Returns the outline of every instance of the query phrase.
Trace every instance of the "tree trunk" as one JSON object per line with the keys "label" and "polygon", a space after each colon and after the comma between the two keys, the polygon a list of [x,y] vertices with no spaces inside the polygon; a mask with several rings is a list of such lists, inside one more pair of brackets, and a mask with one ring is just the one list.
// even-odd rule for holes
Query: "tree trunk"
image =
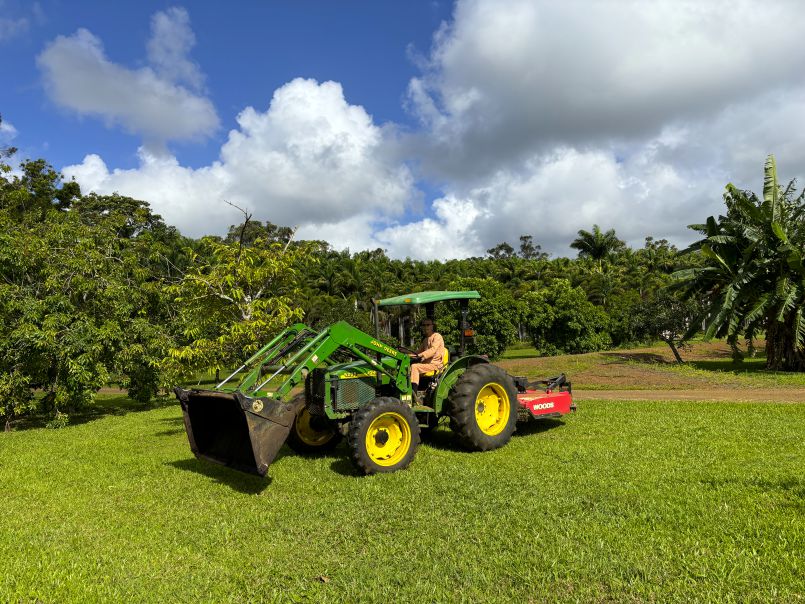
{"label": "tree trunk", "polygon": [[681,357],[675,344],[672,339],[666,339],[662,339],[668,344],[671,349],[674,356],[677,362],[684,365],[684,361]]}
{"label": "tree trunk", "polygon": [[773,316],[769,321],[766,333],[766,343],[767,369],[779,371],[805,371],[805,351],[797,346],[795,331],[795,314],[790,311],[783,322],[778,321]]}
{"label": "tree trunk", "polygon": [[5,424],[4,432],[10,432],[11,430],[10,418],[7,418]]}

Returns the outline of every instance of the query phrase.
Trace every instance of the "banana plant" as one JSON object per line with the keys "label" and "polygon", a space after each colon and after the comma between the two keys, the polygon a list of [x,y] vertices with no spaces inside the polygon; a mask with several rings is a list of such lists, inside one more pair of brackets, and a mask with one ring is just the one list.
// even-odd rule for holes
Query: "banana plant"
{"label": "banana plant", "polygon": [[805,370],[805,270],[803,266],[803,249],[805,245],[805,191],[797,196],[793,180],[784,188],[779,186],[775,158],[769,155],[764,166],[763,198],[728,184],[724,195],[726,215],[708,218],[706,222],[688,227],[701,233],[703,237],[691,245],[683,254],[699,254],[699,265],[677,271],[674,275],[687,296],[704,300],[705,336],[710,337],[725,337],[737,351],[737,341],[742,335],[750,341],[765,331],[767,368],[777,370]]}

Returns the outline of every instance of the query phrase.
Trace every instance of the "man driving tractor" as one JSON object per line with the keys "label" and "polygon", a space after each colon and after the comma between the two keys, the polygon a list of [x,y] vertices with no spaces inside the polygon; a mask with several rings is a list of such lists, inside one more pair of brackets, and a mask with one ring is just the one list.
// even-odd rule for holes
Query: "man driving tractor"
{"label": "man driving tractor", "polygon": [[423,335],[423,339],[416,353],[408,355],[417,362],[412,363],[410,367],[412,390],[415,396],[419,399],[418,390],[420,376],[427,373],[440,370],[444,367],[443,361],[445,349],[443,337],[435,331],[435,325],[433,319],[426,318],[421,321],[420,326]]}

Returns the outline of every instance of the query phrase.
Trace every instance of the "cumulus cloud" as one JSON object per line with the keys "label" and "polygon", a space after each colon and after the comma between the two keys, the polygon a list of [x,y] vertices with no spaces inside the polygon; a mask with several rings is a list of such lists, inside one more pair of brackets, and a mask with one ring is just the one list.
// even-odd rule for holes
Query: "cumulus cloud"
{"label": "cumulus cloud", "polygon": [[460,199],[453,195],[433,201],[434,217],[401,225],[393,225],[379,231],[375,236],[375,240],[397,257],[409,257],[419,259],[438,259],[442,260],[480,255],[479,247],[483,244],[478,234],[479,228],[490,219],[493,207],[476,198]]}
{"label": "cumulus cloud", "polygon": [[[140,165],[134,170],[113,169],[95,154],[64,170],[87,190],[118,192],[148,200],[168,221],[191,235],[221,232],[241,218],[223,199],[253,211],[256,218],[299,227],[299,237],[324,240],[354,250],[384,246],[392,256],[428,259],[477,256],[504,240],[514,245],[524,233],[555,255],[574,254],[568,246],[580,228],[612,228],[632,245],[641,245],[645,236],[665,237],[682,246],[692,238],[685,226],[722,210],[721,193],[726,182],[759,191],[765,155],[776,153],[781,180],[793,178],[805,163],[805,144],[796,126],[805,122],[805,81],[801,74],[805,48],[798,39],[798,25],[805,25],[805,5],[794,3],[639,1],[457,0],[453,19],[434,34],[433,45],[408,87],[406,104],[420,126],[402,138],[394,125],[377,125],[363,107],[348,104],[339,83],[297,79],[276,90],[268,110],[243,109],[214,163],[194,170],[147,146],[140,150]],[[78,98],[61,104],[120,123],[133,131],[165,138],[186,138],[213,128],[218,118],[209,104],[207,126],[202,127],[204,74],[188,57],[195,42],[186,11],[171,9],[154,16],[148,49],[149,67],[134,71],[109,62],[98,39],[85,31],[54,41],[39,58],[44,73],[82,72],[74,91],[64,75],[65,92],[51,82],[54,98]],[[111,92],[87,100],[81,89],[122,79],[154,98],[152,108],[130,107]],[[422,214],[417,178],[442,189]],[[198,110],[180,108],[179,98],[200,103]],[[149,134],[144,123],[153,111],[158,124]]]}
{"label": "cumulus cloud", "polygon": [[17,134],[17,130],[10,122],[4,121],[0,121],[0,143],[7,143],[14,139]]}
{"label": "cumulus cloud", "polygon": [[[372,250],[386,247],[375,236],[379,217],[377,213],[367,212],[345,217],[330,222],[302,224],[296,232],[297,239],[304,240],[326,240],[340,249],[346,249],[356,252],[362,250]],[[380,223],[386,222],[381,218]]]}
{"label": "cumulus cloud", "polygon": [[[237,118],[239,129],[232,130],[221,149],[219,161],[196,170],[181,165],[176,158],[140,150],[140,166],[132,170],[109,169],[98,155],[88,155],[81,164],[66,167],[62,170],[68,178],[75,177],[85,191],[115,192],[147,200],[167,221],[193,236],[225,232],[227,226],[242,219],[223,199],[253,211],[256,219],[303,227],[313,238],[326,239],[338,245],[356,245],[354,228],[374,222],[392,219],[417,197],[412,175],[392,152],[392,133],[375,124],[363,107],[348,104],[339,83],[297,79],[276,90],[269,107],[264,113],[250,107],[242,111]],[[341,223],[341,229],[323,230],[324,225]]]}
{"label": "cumulus cloud", "polygon": [[505,240],[516,247],[520,235],[529,234],[547,251],[564,255],[568,252],[567,246],[580,228],[589,228],[596,223],[605,228],[615,227],[619,235],[640,246],[644,236],[667,237],[677,242],[684,236],[685,224],[668,219],[680,213],[699,215],[706,206],[715,207],[717,196],[712,200],[698,198],[696,191],[689,191],[684,177],[671,165],[655,161],[660,143],[656,141],[626,163],[619,162],[612,153],[597,150],[580,151],[567,147],[532,157],[518,170],[500,169],[482,186],[474,186],[434,203],[436,216],[402,226],[392,226],[378,233],[377,238],[389,243],[391,248],[419,258],[447,258],[484,255],[484,251]]}
{"label": "cumulus cloud", "polygon": [[0,18],[0,43],[8,41],[28,31],[30,25],[28,19],[24,18],[12,19],[14,18]]}
{"label": "cumulus cloud", "polygon": [[[722,194],[727,183],[759,192],[762,188],[762,171],[766,155],[776,153],[781,183],[800,175],[805,161],[805,145],[791,129],[791,124],[805,123],[805,93],[770,95],[722,111],[715,119],[677,122],[667,126],[656,137],[637,142],[583,147],[562,146],[533,152],[528,158],[502,167],[484,179],[453,180],[448,185],[455,199],[461,200],[461,209],[454,205],[451,211],[463,214],[468,220],[457,230],[454,218],[438,211],[437,216],[398,227],[392,226],[377,235],[407,254],[399,242],[416,233],[426,233],[433,249],[450,250],[449,257],[476,255],[504,240],[516,246],[520,235],[531,234],[544,249],[557,255],[574,255],[569,246],[579,229],[598,224],[604,229],[612,228],[632,246],[641,246],[645,236],[663,237],[683,247],[695,237],[686,225],[704,221],[705,217],[723,212]],[[414,255],[421,258],[445,256],[422,250]]]}
{"label": "cumulus cloud", "polygon": [[142,135],[147,143],[159,145],[169,140],[192,139],[209,135],[219,127],[219,120],[214,107],[209,99],[181,84],[186,82],[193,90],[201,87],[203,79],[199,68],[186,57],[195,42],[187,14],[183,9],[170,9],[153,17],[152,35],[148,45],[148,56],[154,67],[131,69],[114,63],[106,57],[101,40],[86,29],[80,29],[71,36],[59,36],[44,49],[37,59],[48,94],[55,103],[80,114],[100,117],[111,125],[120,125],[130,132]]}
{"label": "cumulus cloud", "polygon": [[[801,71],[805,51],[792,24],[805,25],[805,6],[793,3],[711,2],[555,2],[524,0],[458,0],[452,20],[435,33],[429,58],[421,63],[422,74],[408,83],[408,107],[422,127],[409,137],[410,153],[417,157],[426,177],[444,182],[445,198],[434,203],[434,216],[377,233],[395,247],[414,233],[427,233],[435,250],[456,249],[455,256],[478,254],[502,241],[515,244],[521,234],[530,234],[547,250],[560,255],[573,253],[568,246],[580,228],[612,227],[633,245],[641,245],[644,236],[665,237],[681,245],[692,240],[686,225],[722,210],[721,194],[727,181],[757,191],[765,155],[776,152],[782,178],[791,178],[805,163],[805,144],[794,125],[805,121],[805,83]],[[445,209],[465,216],[459,228]]]}
{"label": "cumulus cloud", "polygon": [[147,44],[147,51],[149,60],[159,75],[165,80],[184,83],[196,90],[203,88],[204,76],[199,66],[188,58],[190,52],[195,45],[195,35],[190,26],[189,15],[185,9],[178,7],[172,7],[163,12],[158,12],[153,15],[151,24],[152,34]]}
{"label": "cumulus cloud", "polygon": [[457,3],[453,21],[436,32],[427,70],[409,83],[410,104],[428,131],[422,142],[431,164],[455,178],[490,173],[509,162],[529,156],[536,149],[550,149],[557,145],[586,145],[612,139],[655,137],[670,121],[710,117],[732,104],[744,102],[771,90],[801,85],[805,47],[799,40],[799,32],[805,24],[805,6],[797,3],[717,2],[641,1],[562,2],[523,0],[463,0]]}

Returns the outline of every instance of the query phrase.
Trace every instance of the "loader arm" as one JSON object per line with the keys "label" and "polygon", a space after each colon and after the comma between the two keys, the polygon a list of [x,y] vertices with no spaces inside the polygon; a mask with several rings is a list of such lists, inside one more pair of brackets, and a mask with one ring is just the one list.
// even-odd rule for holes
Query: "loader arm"
{"label": "loader arm", "polygon": [[[213,390],[187,390],[177,387],[174,391],[181,404],[185,426],[192,451],[197,457],[263,476],[285,441],[305,401],[296,399],[287,400],[292,389],[300,383],[310,371],[329,363],[333,354],[341,350],[366,363],[377,372],[378,386],[382,380],[381,374],[385,374],[400,392],[410,393],[408,370],[411,359],[405,354],[342,321],[317,332],[301,323],[289,327],[263,347]],[[248,371],[236,386],[225,387],[228,382],[243,371]],[[281,374],[286,376],[279,386],[269,389],[274,379]]]}
{"label": "loader arm", "polygon": [[[372,366],[377,372],[387,375],[399,391],[406,392],[410,389],[408,371],[410,360],[406,354],[386,344],[341,320],[318,332],[302,324],[297,324],[285,330],[249,359],[236,373],[251,365],[252,369],[241,381],[236,390],[251,397],[261,396],[282,400],[296,386],[303,381],[306,374],[317,367],[327,364],[333,354],[341,349]],[[289,372],[281,384],[270,391],[266,388],[272,380],[284,372]],[[268,377],[264,377],[264,368],[271,368]]]}

